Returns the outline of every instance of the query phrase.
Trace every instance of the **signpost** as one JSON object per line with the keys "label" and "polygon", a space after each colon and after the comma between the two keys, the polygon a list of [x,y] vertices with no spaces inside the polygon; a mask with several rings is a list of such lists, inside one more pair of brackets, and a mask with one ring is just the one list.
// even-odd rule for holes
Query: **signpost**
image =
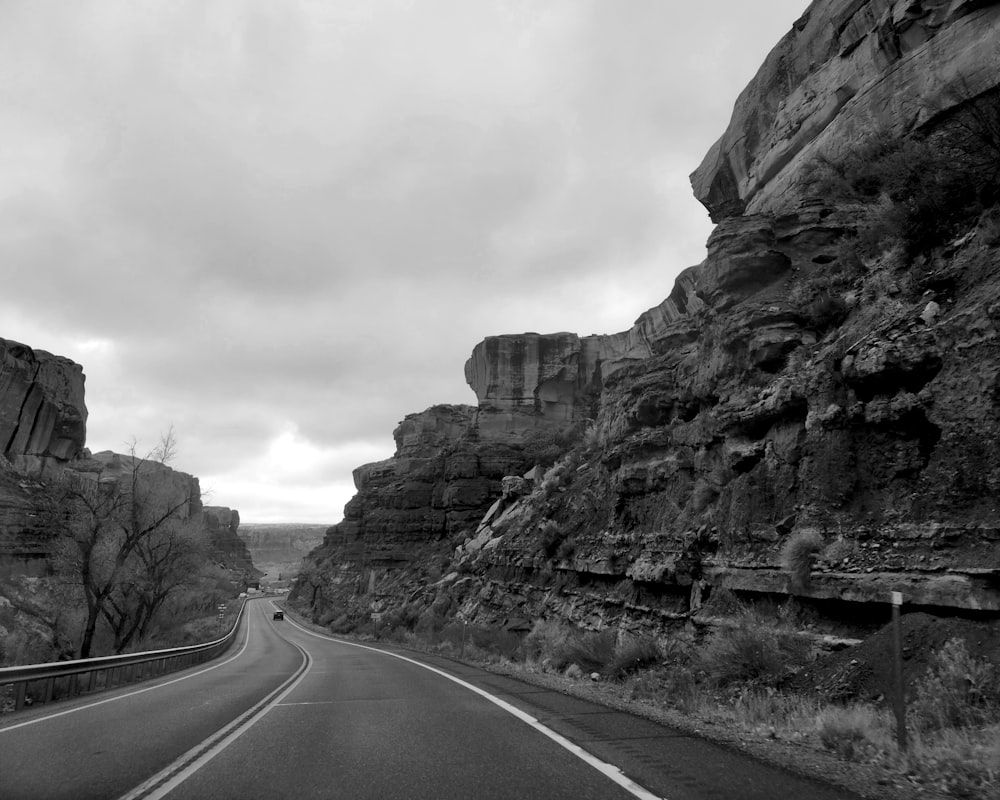
{"label": "signpost", "polygon": [[217,615],[219,632],[221,633],[224,625],[225,613],[227,607],[227,603],[222,603],[218,605],[218,617]]}
{"label": "signpost", "polygon": [[896,720],[897,743],[901,751],[905,751],[907,747],[907,738],[905,720],[905,689],[902,660],[902,632],[900,611],[903,600],[903,596],[901,592],[892,591],[891,594],[894,661],[893,662],[894,684],[894,712]]}

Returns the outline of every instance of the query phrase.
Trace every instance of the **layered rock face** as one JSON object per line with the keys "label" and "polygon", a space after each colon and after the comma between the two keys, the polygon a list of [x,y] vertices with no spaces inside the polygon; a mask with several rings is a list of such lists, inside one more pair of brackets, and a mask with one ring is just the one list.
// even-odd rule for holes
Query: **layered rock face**
{"label": "layered rock face", "polygon": [[11,341],[0,339],[0,444],[3,448],[2,455],[20,471],[41,473],[48,467],[69,461],[83,449],[86,438],[87,410],[84,401],[84,375],[81,367],[70,360]]}
{"label": "layered rock face", "polygon": [[0,339],[0,444],[2,448],[0,468],[0,572],[26,572],[33,575],[43,572],[52,537],[44,530],[37,510],[45,503],[43,482],[80,454],[85,444],[87,411],[84,399],[85,378],[81,367],[70,360],[8,340]]}
{"label": "layered rock face", "polygon": [[243,539],[239,536],[240,518],[238,510],[217,506],[205,506],[202,510],[205,528],[212,550],[213,557],[227,569],[242,573],[248,577],[256,576],[260,572],[255,569],[251,555]]}
{"label": "layered rock face", "polygon": [[516,446],[480,440],[476,426],[478,411],[470,406],[441,405],[406,417],[395,430],[396,452],[393,458],[360,467],[353,472],[358,494],[344,509],[344,521],[330,529],[325,540],[329,546],[342,548],[340,555],[351,560],[388,567],[404,565],[420,555],[420,547],[428,543],[441,552],[451,551],[451,538],[475,524],[498,491],[503,477],[521,468],[526,461]]}
{"label": "layered rock face", "polygon": [[[397,430],[397,458],[355,472],[359,493],[313,559],[307,598],[318,618],[356,603],[394,609],[423,604],[425,614],[495,623],[533,617],[563,617],[588,627],[652,627],[711,617],[722,596],[799,600],[823,619],[860,628],[886,619],[890,591],[901,591],[912,606],[970,614],[1000,613],[1000,415],[996,401],[1000,369],[1000,240],[990,216],[969,219],[962,237],[908,261],[899,250],[860,260],[852,246],[859,224],[858,207],[800,192],[804,167],[820,151],[834,159],[876,126],[899,133],[935,126],[957,90],[966,101],[1000,85],[995,65],[998,3],[832,2],[814,3],[770,56],[737,105],[731,125],[692,178],[696,193],[718,220],[703,263],[682,272],[669,299],[642,315],[629,331],[607,336],[533,333],[492,337],[476,346],[464,372],[480,403],[453,426],[415,414],[415,430],[460,432],[458,437],[414,435],[420,455],[406,453]],[[522,455],[489,478],[450,519],[441,503],[457,464],[483,465],[502,443]],[[535,441],[559,443],[563,458],[551,469],[519,482]],[[446,559],[438,540],[445,535],[460,546]],[[786,553],[811,548],[795,572]],[[408,568],[439,558],[436,570]],[[332,591],[334,573],[345,591]],[[356,558],[344,559],[353,541]]]}
{"label": "layered rock face", "polygon": [[644,313],[630,330],[617,334],[580,337],[572,333],[539,334],[531,333],[489,337],[475,347],[465,366],[466,381],[477,395],[479,414],[476,423],[480,436],[489,439],[508,437],[523,438],[533,431],[564,428],[571,423],[593,417],[604,380],[627,364],[648,358],[653,352],[652,342],[666,329],[706,306],[699,295],[698,269],[692,268],[681,272],[669,297],[660,304]]}
{"label": "layered rock face", "polygon": [[[136,463],[133,456],[104,451],[92,455],[85,449],[87,412],[84,393],[85,378],[81,366],[71,360],[0,338],[0,441],[4,447],[0,473],[0,571],[12,575],[43,575],[51,554],[52,532],[44,528],[42,510],[51,500],[51,488],[70,473],[74,480],[127,482]],[[178,518],[205,525],[217,559],[238,571],[255,572],[248,552],[236,533],[239,513],[225,509],[203,514],[198,478],[152,461],[143,461],[140,468],[142,476],[163,497],[179,501]]]}
{"label": "layered rock face", "polygon": [[312,550],[321,543],[329,526],[323,525],[288,523],[242,523],[239,529],[239,536],[246,545],[255,565],[261,570],[265,570],[269,576],[276,577],[279,572],[288,575],[293,575],[298,572],[302,559]]}
{"label": "layered rock face", "polygon": [[804,166],[819,154],[838,158],[877,126],[899,136],[908,133],[996,86],[1000,65],[1000,6],[988,0],[816,0],[769,55],[737,101],[731,124],[691,177],[695,193],[716,222],[745,213],[780,213],[801,199],[799,185]]}

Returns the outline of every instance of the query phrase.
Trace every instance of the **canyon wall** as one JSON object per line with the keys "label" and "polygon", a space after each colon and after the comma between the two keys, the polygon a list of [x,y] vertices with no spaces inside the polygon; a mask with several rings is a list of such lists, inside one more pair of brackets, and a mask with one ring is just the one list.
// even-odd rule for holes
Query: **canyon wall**
{"label": "canyon wall", "polygon": [[22,472],[43,473],[47,467],[72,460],[85,446],[87,410],[84,400],[84,375],[81,367],[70,360],[11,341],[0,339],[0,443],[3,457]]}
{"label": "canyon wall", "polygon": [[246,546],[256,568],[264,573],[265,579],[270,582],[291,580],[299,572],[303,558],[323,541],[328,525],[297,523],[242,523],[239,527],[239,536]]}
{"label": "canyon wall", "polygon": [[240,573],[247,579],[254,579],[260,573],[255,567],[249,550],[239,534],[240,518],[238,510],[217,506],[205,506],[202,510],[204,524],[211,550],[212,557],[227,569]]}
{"label": "canyon wall", "polygon": [[802,198],[801,176],[809,161],[820,155],[835,158],[848,151],[875,127],[899,135],[910,133],[996,86],[1000,63],[1000,7],[986,0],[828,0],[812,3],[768,56],[752,81],[738,97],[730,124],[691,177],[694,192],[716,221],[746,213],[781,213]]}
{"label": "canyon wall", "polygon": [[[92,454],[86,449],[85,377],[81,366],[68,359],[0,338],[0,440],[4,447],[0,464],[0,573],[8,576],[41,575],[49,569],[54,536],[43,510],[50,506],[61,482],[66,479],[94,483],[109,481],[127,484],[136,461],[132,455],[105,451]],[[198,478],[154,461],[142,461],[141,476],[171,503],[179,503],[177,517],[202,527],[214,559],[239,573],[255,574],[248,551],[236,533],[239,512],[219,508],[203,509]]]}
{"label": "canyon wall", "polygon": [[[476,346],[464,370],[479,407],[442,406],[406,418],[397,431],[395,458],[356,470],[357,494],[311,559],[291,598],[316,619],[343,629],[362,624],[372,610],[407,620],[452,618],[508,625],[531,618],[560,617],[592,629],[613,625],[647,628],[715,618],[727,598],[783,600],[792,597],[816,615],[815,630],[861,629],[887,619],[889,591],[901,591],[911,607],[976,615],[1000,613],[1000,413],[1000,225],[994,208],[962,218],[952,239],[911,253],[890,241],[866,254],[857,245],[864,218],[857,202],[816,195],[806,175],[819,153],[833,160],[854,152],[866,131],[918,141],[960,108],[986,109],[1000,81],[995,59],[1000,3],[833,0],[811,4],[738,100],[730,126],[691,178],[696,194],[716,219],[704,262],[681,273],[669,298],[641,316],[630,330],[606,336],[532,333],[491,337]],[[787,553],[808,546],[805,571],[790,568]]]}

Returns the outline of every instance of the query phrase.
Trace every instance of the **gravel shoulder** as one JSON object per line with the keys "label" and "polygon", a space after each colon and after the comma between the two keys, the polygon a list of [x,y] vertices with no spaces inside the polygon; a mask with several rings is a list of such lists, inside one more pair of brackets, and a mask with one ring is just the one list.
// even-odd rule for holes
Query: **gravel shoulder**
{"label": "gravel shoulder", "polygon": [[805,776],[816,777],[853,792],[867,800],[935,800],[946,796],[905,780],[896,772],[873,765],[844,761],[831,754],[803,743],[772,737],[765,731],[734,731],[732,724],[693,718],[678,711],[644,701],[631,700],[623,696],[620,686],[613,683],[572,679],[553,674],[528,671],[506,664],[476,664],[491,671],[549,689],[559,691],[645,718],[698,737],[736,749],[757,759]]}

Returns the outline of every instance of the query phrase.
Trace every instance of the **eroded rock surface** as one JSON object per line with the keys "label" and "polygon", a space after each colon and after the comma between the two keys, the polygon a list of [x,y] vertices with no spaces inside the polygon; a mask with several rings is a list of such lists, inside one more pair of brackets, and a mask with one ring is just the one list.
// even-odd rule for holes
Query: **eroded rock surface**
{"label": "eroded rock surface", "polygon": [[254,566],[251,555],[243,539],[239,536],[240,518],[238,510],[217,506],[205,506],[202,510],[204,525],[212,552],[212,557],[227,568],[251,577],[258,573]]}
{"label": "eroded rock surface", "polygon": [[708,208],[715,222],[745,213],[780,213],[797,203],[803,166],[819,153],[836,158],[877,126],[900,136],[930,122],[966,100],[996,87],[1000,81],[1000,4],[986,0],[824,0],[813,2],[771,53],[737,101],[730,125],[691,177],[696,197]]}
{"label": "eroded rock surface", "polygon": [[[890,591],[901,591],[912,606],[968,612],[1000,613],[1000,412],[1000,238],[988,218],[970,219],[962,237],[908,261],[896,249],[861,260],[850,246],[859,224],[858,207],[801,193],[803,165],[820,152],[836,158],[875,125],[899,135],[933,125],[956,96],[979,97],[1000,82],[998,3],[834,0],[812,5],[770,56],[738,102],[732,124],[694,176],[695,192],[718,220],[703,263],[682,272],[670,297],[641,316],[630,330],[605,336],[533,333],[492,337],[477,345],[464,369],[479,408],[433,408],[397,431],[397,457],[356,471],[357,495],[317,552],[296,597],[319,618],[350,626],[375,607],[428,623],[455,615],[492,624],[562,616],[585,627],[649,628],[714,619],[721,597],[795,598],[822,617],[860,629],[885,621]],[[802,574],[791,571],[782,552],[797,541],[817,542]],[[559,447],[555,466],[531,470],[546,442]]]}
{"label": "eroded rock surface", "polygon": [[84,374],[81,366],[67,359],[11,341],[0,339],[0,441],[3,456],[21,471],[43,472],[48,466],[67,462],[77,456],[85,445],[87,413],[84,397]]}

